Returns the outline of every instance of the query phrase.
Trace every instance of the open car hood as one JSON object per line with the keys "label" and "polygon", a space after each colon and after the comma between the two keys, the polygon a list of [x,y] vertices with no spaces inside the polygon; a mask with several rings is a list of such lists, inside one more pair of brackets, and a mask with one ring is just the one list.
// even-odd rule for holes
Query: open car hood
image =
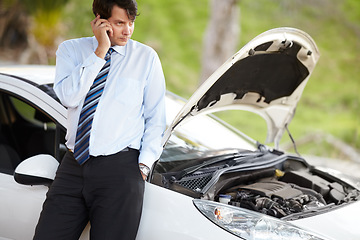
{"label": "open car hood", "polygon": [[292,28],[276,28],[263,33],[252,40],[229,59],[208,78],[196,91],[180,111],[164,134],[163,143],[165,145],[171,134],[177,126],[200,114],[207,114],[213,112],[233,109],[246,110],[257,114],[266,120],[268,130],[266,143],[274,142],[276,149],[286,127],[292,120],[298,102],[320,55],[317,46],[311,37],[303,31]]}

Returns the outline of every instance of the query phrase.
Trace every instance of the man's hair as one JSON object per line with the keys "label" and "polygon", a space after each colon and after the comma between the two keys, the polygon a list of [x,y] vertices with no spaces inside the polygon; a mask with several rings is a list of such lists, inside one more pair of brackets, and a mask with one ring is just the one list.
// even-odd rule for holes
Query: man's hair
{"label": "man's hair", "polygon": [[137,8],[137,4],[136,0],[94,0],[93,3],[93,9],[92,9],[95,16],[100,15],[101,18],[106,19],[110,18],[111,16],[113,6],[116,5],[121,8],[126,10],[127,12],[128,18],[132,20],[135,20],[136,16],[138,16]]}

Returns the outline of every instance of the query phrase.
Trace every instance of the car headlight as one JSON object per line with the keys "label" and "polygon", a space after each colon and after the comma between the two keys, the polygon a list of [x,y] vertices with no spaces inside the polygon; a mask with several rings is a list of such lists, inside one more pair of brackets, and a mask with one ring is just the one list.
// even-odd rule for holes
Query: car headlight
{"label": "car headlight", "polygon": [[290,240],[326,240],[306,230],[300,228],[290,223],[262,214],[245,209],[210,201],[195,199],[193,201],[198,210],[210,220],[222,228],[237,236],[247,240],[267,240],[274,239],[279,240],[283,239]]}

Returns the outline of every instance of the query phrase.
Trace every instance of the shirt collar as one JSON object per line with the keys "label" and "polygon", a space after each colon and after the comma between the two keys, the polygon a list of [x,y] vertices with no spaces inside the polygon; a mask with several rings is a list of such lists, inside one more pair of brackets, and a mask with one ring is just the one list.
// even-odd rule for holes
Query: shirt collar
{"label": "shirt collar", "polygon": [[[126,55],[126,48],[127,44],[124,46],[120,46],[116,45],[112,47],[116,52],[124,56]],[[97,39],[94,36],[93,38],[93,50],[95,51],[98,45]],[[129,40],[130,42],[130,39]]]}
{"label": "shirt collar", "polygon": [[120,46],[116,45],[112,47],[116,52],[124,56],[126,55],[126,45],[124,46]]}

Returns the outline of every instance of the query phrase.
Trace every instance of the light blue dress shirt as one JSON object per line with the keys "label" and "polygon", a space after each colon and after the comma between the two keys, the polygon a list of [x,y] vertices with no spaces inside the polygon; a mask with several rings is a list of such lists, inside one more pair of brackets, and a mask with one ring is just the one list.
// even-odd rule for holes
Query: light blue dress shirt
{"label": "light blue dress shirt", "polygon": [[[161,139],[166,126],[165,111],[165,80],[158,54],[152,48],[133,40],[129,40],[125,46],[113,46],[115,51],[111,56],[111,64],[105,87],[93,119],[89,147],[90,155],[94,156],[115,154],[126,147],[136,148],[140,150],[139,162],[151,167],[154,162],[159,158],[162,151]],[[54,89],[62,104],[68,108],[66,144],[69,149],[74,150],[75,140],[79,116],[85,97],[98,73],[106,61],[96,56],[94,52],[98,45],[95,37],[68,40],[59,45],[56,55],[56,75]]]}

